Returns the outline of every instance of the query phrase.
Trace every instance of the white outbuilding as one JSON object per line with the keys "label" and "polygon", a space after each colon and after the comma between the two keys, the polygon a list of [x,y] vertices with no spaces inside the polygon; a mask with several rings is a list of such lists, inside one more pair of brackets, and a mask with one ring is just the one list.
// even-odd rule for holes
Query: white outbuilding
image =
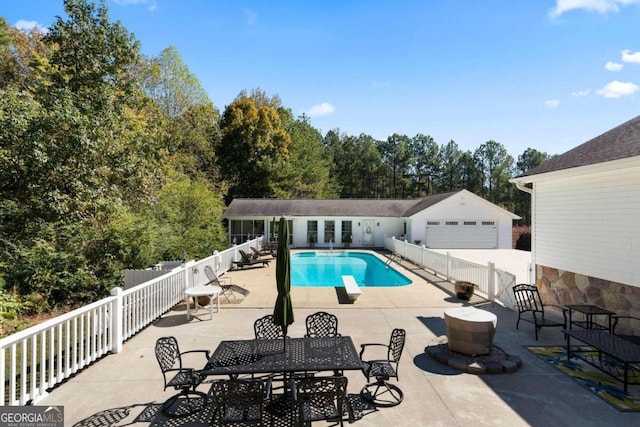
{"label": "white outbuilding", "polygon": [[418,244],[424,244],[427,248],[512,249],[512,222],[520,217],[466,190],[462,190],[415,199],[234,199],[225,211],[224,218],[228,220],[229,244],[240,243],[256,236],[264,236],[268,239],[277,234],[276,227],[277,220],[284,215],[290,222],[292,248],[315,246],[324,248],[349,246],[363,248],[383,247],[385,237],[393,236]]}

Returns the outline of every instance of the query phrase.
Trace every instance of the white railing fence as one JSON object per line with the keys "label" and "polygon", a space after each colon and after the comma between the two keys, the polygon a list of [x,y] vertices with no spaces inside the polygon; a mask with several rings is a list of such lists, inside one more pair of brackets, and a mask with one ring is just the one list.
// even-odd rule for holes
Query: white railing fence
{"label": "white railing fence", "polygon": [[515,275],[495,268],[494,263],[489,262],[487,266],[451,256],[449,253],[444,254],[410,243],[405,240],[399,240],[393,237],[385,237],[385,249],[392,252],[448,281],[467,281],[477,285],[477,290],[492,301],[497,301],[513,309],[514,303],[508,290],[515,282]]}
{"label": "white railing fence", "polygon": [[199,261],[186,262],[166,274],[126,290],[118,287],[111,290],[111,296],[6,337],[0,340],[0,406],[14,406],[37,402],[48,390],[107,354],[120,352],[125,341],[147,326],[184,299],[184,290],[190,287],[208,283],[203,271],[204,265],[211,265],[218,275],[222,275],[230,269],[235,261],[240,260],[239,249],[250,252],[250,246],[261,248],[261,237],[225,250]]}

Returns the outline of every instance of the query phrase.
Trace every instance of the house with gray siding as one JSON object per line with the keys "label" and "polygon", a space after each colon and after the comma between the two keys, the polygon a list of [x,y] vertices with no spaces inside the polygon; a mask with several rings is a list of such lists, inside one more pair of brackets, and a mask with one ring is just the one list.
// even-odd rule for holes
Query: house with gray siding
{"label": "house with gray siding", "polygon": [[317,248],[344,247],[348,239],[351,247],[364,248],[384,247],[384,237],[392,236],[432,248],[512,248],[512,221],[520,217],[466,190],[462,190],[414,199],[234,199],[224,213],[224,218],[228,220],[229,244],[240,243],[256,236],[265,236],[269,241],[277,234],[276,223],[282,215],[289,220],[292,247],[309,247],[313,241]]}
{"label": "house with gray siding", "polygon": [[640,224],[640,115],[533,169],[512,180],[520,190],[530,193],[532,214],[532,256],[536,269],[536,283],[547,302],[563,304],[593,304],[620,314],[640,316]]}

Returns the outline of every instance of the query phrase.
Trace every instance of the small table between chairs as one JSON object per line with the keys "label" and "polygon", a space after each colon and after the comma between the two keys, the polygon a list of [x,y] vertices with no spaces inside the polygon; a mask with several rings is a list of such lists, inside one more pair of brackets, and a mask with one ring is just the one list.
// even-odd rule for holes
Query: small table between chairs
{"label": "small table between chairs", "polygon": [[[206,286],[198,286],[190,288],[185,291],[185,295],[188,297],[192,297],[194,301],[194,310],[197,311],[200,307],[198,299],[203,296],[209,297],[209,307],[210,319],[213,319],[213,300],[215,296],[217,312],[220,312],[220,307],[219,296],[222,290],[221,286],[211,285]],[[189,301],[187,301],[187,320],[191,320],[191,305]]]}
{"label": "small table between chairs", "polygon": [[[594,329],[612,331],[612,317],[616,313],[611,311],[603,309],[594,305],[582,304],[576,304],[567,306],[569,313],[569,323],[568,328],[571,329],[573,325],[586,329]],[[606,316],[609,324],[606,326],[598,323],[594,321],[594,316]],[[584,314],[584,320],[572,320],[573,312],[578,312]]]}

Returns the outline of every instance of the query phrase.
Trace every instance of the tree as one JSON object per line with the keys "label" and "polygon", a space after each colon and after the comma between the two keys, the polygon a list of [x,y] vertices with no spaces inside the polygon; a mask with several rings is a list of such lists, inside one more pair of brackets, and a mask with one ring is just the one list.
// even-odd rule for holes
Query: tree
{"label": "tree", "polygon": [[169,117],[174,118],[178,117],[197,106],[212,106],[211,100],[197,78],[183,62],[177,49],[172,45],[163,50],[157,58],[153,58],[147,61],[142,71],[143,87],[149,96],[157,102],[162,112]]}
{"label": "tree", "polygon": [[409,148],[411,155],[411,168],[413,177],[412,184],[412,197],[418,197],[427,196],[435,193],[435,184],[440,168],[438,155],[440,149],[432,137],[421,134],[417,134],[409,143]]}
{"label": "tree", "polygon": [[379,144],[379,148],[383,162],[386,166],[389,182],[387,190],[388,197],[395,198],[402,198],[407,196],[409,184],[408,181],[410,162],[409,146],[410,142],[409,138],[405,135],[392,134],[384,141]]}
{"label": "tree", "polygon": [[481,174],[482,178],[482,196],[492,202],[503,206],[508,202],[511,185],[508,182],[511,176],[513,165],[513,159],[502,145],[494,141],[488,141],[475,150],[474,157],[478,170]]}
{"label": "tree", "polygon": [[[519,155],[516,163],[515,174],[520,175],[525,173],[529,170],[540,165],[552,157],[545,152],[541,152],[532,148],[528,148],[520,155]],[[530,225],[531,221],[531,195],[518,189],[513,189],[513,195],[512,200],[513,212],[521,216],[523,218],[519,221],[525,225]]]}
{"label": "tree", "polygon": [[231,104],[226,107],[220,125],[222,136],[220,144],[217,148],[219,167],[224,170],[230,184],[229,192],[226,198],[227,203],[234,197],[273,197],[279,185],[277,181],[278,171],[283,162],[287,162],[290,156],[290,135],[284,127],[278,111],[272,106],[266,105],[258,106],[246,93],[242,93]]}

